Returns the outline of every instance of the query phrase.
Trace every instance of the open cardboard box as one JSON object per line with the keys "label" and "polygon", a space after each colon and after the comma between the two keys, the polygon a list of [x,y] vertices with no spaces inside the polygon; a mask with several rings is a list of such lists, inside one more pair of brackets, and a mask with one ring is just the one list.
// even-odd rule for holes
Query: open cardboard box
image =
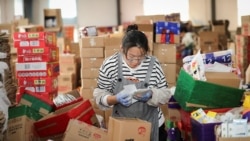
{"label": "open cardboard box", "polygon": [[56,111],[49,114],[43,118],[39,120],[34,123],[35,130],[38,136],[41,137],[53,136],[54,135],[64,133],[67,127],[68,123],[70,119],[77,119],[79,120],[95,126],[100,127],[100,125],[98,121],[95,113],[89,100],[82,100],[73,104],[57,109]]}
{"label": "open cardboard box", "polygon": [[196,80],[190,75],[182,69],[181,68],[178,78],[176,86],[176,88],[174,96],[175,99],[185,111],[192,111],[198,108],[207,108],[207,109],[211,108],[215,109],[216,108],[227,108],[240,106],[240,102],[241,102],[244,91],[245,90],[239,89],[240,81],[240,79],[233,73],[228,73],[216,72],[206,75],[207,79],[207,81]]}

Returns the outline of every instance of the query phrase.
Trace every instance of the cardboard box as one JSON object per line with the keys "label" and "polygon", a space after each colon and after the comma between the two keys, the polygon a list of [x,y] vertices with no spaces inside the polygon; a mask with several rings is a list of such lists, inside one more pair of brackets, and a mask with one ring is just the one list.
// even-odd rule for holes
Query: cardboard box
{"label": "cardboard box", "polygon": [[138,28],[138,30],[145,32],[145,31],[148,32],[154,32],[154,24],[137,24]]}
{"label": "cardboard box", "polygon": [[81,58],[81,67],[82,69],[95,68],[100,68],[100,67],[102,64],[104,60],[104,58]]}
{"label": "cardboard box", "polygon": [[61,73],[58,77],[58,92],[61,93],[66,93],[70,91],[71,91],[76,88],[76,77],[75,73]]}
{"label": "cardboard box", "polygon": [[176,63],[176,45],[174,44],[159,44],[155,43],[154,46],[153,51],[153,55],[156,56],[161,64],[174,63]]}
{"label": "cardboard box", "polygon": [[57,52],[58,48],[53,48],[55,47],[50,48],[46,47],[35,47],[37,48],[31,47],[26,47],[24,48],[17,48],[17,54],[20,55],[26,55],[24,56],[29,55],[30,57],[30,55],[34,56],[39,55],[37,56],[43,55],[47,55],[51,54],[49,55],[54,55],[54,54],[57,56],[54,56],[58,58],[58,54],[53,53],[56,52]]}
{"label": "cardboard box", "polygon": [[44,117],[35,110],[28,106],[24,105],[18,105],[20,106],[10,108],[9,111],[9,115],[7,133],[7,139],[13,141],[17,140],[18,139],[20,141],[26,141],[35,140],[35,138],[33,134],[33,130],[34,128],[33,123],[38,120]]}
{"label": "cardboard box", "polygon": [[81,68],[83,69],[96,68],[100,68],[104,60],[104,58],[81,58]]}
{"label": "cardboard box", "polygon": [[168,63],[169,64],[161,64],[161,66],[165,75],[166,79],[168,83],[176,83],[177,78],[176,69],[176,67],[177,69],[176,64],[172,64]]}
{"label": "cardboard box", "polygon": [[61,9],[44,9],[44,26],[46,31],[51,31],[58,32],[62,30],[63,22],[62,23]]}
{"label": "cardboard box", "polygon": [[[55,62],[59,61],[59,57],[58,56],[59,52],[58,48],[35,48],[31,49],[31,48],[27,50],[26,48],[20,48],[19,50],[18,48],[17,62],[21,63],[26,62]],[[48,53],[42,53],[44,52],[50,52]]]}
{"label": "cardboard box", "polygon": [[59,54],[59,63],[62,64],[75,64],[76,62],[76,55],[74,54]]}
{"label": "cardboard box", "polygon": [[53,135],[60,134],[65,132],[69,121],[71,119],[77,119],[86,123],[89,124],[99,127],[100,127],[99,123],[96,116],[91,104],[89,100],[84,100],[78,102],[59,109],[52,113],[39,120],[34,123],[35,129],[39,137],[44,137]]}
{"label": "cardboard box", "polygon": [[127,140],[144,141],[150,141],[151,127],[151,123],[143,120],[132,118],[115,118],[111,117],[109,118],[108,133],[109,141],[123,141]]}
{"label": "cardboard box", "polygon": [[245,80],[245,84],[250,84],[250,65],[249,65],[245,73],[245,77],[246,75]]}
{"label": "cardboard box", "polygon": [[92,36],[88,37],[83,37],[79,39],[79,44],[80,48],[84,48],[87,47],[85,48],[94,47],[103,47],[105,46],[104,41],[105,37],[103,36]]}
{"label": "cardboard box", "polygon": [[226,32],[226,28],[225,25],[213,25],[212,28],[213,33],[214,32],[218,32],[219,34],[223,34],[223,36]]}
{"label": "cardboard box", "polygon": [[215,84],[226,86],[234,88],[240,88],[240,84],[241,82],[240,78],[236,74],[229,72],[206,72],[205,75],[207,79],[207,81]]}
{"label": "cardboard box", "polygon": [[80,95],[85,99],[91,99],[89,100],[93,99],[93,93],[94,89],[92,88],[85,88],[81,87],[80,90]]}
{"label": "cardboard box", "polygon": [[166,15],[139,15],[135,17],[135,22],[138,24],[151,24],[157,21],[166,21]]}
{"label": "cardboard box", "polygon": [[71,42],[71,46],[70,44],[71,48],[71,53],[76,55],[76,58],[79,58],[80,56],[80,52],[79,43],[77,42]]}
{"label": "cardboard box", "polygon": [[93,89],[97,87],[97,79],[81,79],[81,84],[82,88],[88,88],[86,89],[91,88]]}
{"label": "cardboard box", "polygon": [[59,74],[59,63],[57,62],[50,63],[46,62],[33,62],[29,63],[16,63],[16,74],[17,78],[24,77],[45,77],[58,76]]}
{"label": "cardboard box", "polygon": [[121,48],[122,38],[124,36],[117,36],[115,37],[107,37],[104,39],[104,43],[105,49],[110,49],[119,48],[120,49]]}
{"label": "cardboard box", "polygon": [[120,52],[121,51],[120,47],[119,49],[113,48],[115,49],[105,49],[104,53],[105,55],[104,54],[105,58],[106,58],[111,56],[115,54],[116,53]]}
{"label": "cardboard box", "polygon": [[49,105],[54,105],[53,102],[53,97],[54,99],[57,95],[57,90],[52,92],[42,92],[38,93],[33,91],[34,90],[25,89],[28,87],[18,87],[18,91],[16,93],[16,102],[19,103],[23,95],[24,94],[26,93],[35,97],[45,102],[51,104]]}
{"label": "cardboard box", "polygon": [[108,133],[106,129],[99,128],[88,124],[84,122],[74,119],[70,119],[70,120],[67,127],[63,141],[83,141],[108,141]]}
{"label": "cardboard box", "polygon": [[217,32],[207,31],[203,31],[205,32],[200,32],[199,40],[200,46],[201,51],[206,53],[218,51],[219,49],[219,33]]}
{"label": "cardboard box", "polygon": [[60,64],[60,73],[72,73],[76,74],[78,70],[77,71],[78,67],[78,64],[76,63],[63,63],[65,64],[61,63]]}
{"label": "cardboard box", "polygon": [[65,49],[69,49],[71,52],[71,43],[69,39],[64,37],[57,37],[57,46],[59,49],[60,54],[65,53],[65,51],[68,51]]}
{"label": "cardboard box", "polygon": [[[12,34],[14,31],[14,24],[9,24],[5,23],[7,24],[0,24],[0,33],[4,33],[12,35]],[[11,38],[11,37],[10,36],[10,38]]]}
{"label": "cardboard box", "polygon": [[[202,108],[206,109],[211,108],[227,108],[240,106],[240,104],[244,91],[244,90],[232,87],[225,86],[225,85],[228,80],[228,78],[220,78],[224,80],[221,80],[222,84],[217,84],[207,81],[204,81],[196,80],[190,75],[182,69],[181,70],[178,76],[176,88],[174,96],[175,99],[185,111],[191,111],[198,108]],[[237,82],[239,78],[236,79],[236,78],[232,80]],[[208,80],[211,79],[207,77]],[[232,73],[232,75],[236,75],[234,74]]]}
{"label": "cardboard box", "polygon": [[55,33],[51,32],[15,32],[13,35],[13,40],[16,41],[29,40],[27,41],[37,40],[46,41],[44,40],[51,42],[53,42],[54,45],[56,45],[56,37]]}
{"label": "cardboard box", "polygon": [[46,115],[53,111],[55,107],[53,106],[55,105],[50,105],[50,104],[43,101],[38,98],[28,94],[24,94],[23,96],[22,94],[22,97],[20,101],[20,104],[29,106],[30,107],[36,110],[43,115]]}
{"label": "cardboard box", "polygon": [[227,137],[229,138],[218,137],[216,141],[249,141],[250,139],[250,137],[233,137],[231,138]]}
{"label": "cardboard box", "polygon": [[80,48],[80,57],[83,58],[103,58],[104,56],[104,48],[102,47],[93,47],[95,48],[89,47],[88,48],[86,47],[84,48]]}
{"label": "cardboard box", "polygon": [[18,25],[17,30],[19,32],[44,32],[44,26],[40,25],[34,25],[28,24],[30,25]]}
{"label": "cardboard box", "polygon": [[89,68],[87,69],[81,69],[81,78],[84,79],[97,79],[99,75],[99,68]]}
{"label": "cardboard box", "polygon": [[24,47],[56,47],[52,41],[42,40],[29,40],[31,41],[27,40],[17,41],[14,40],[13,46],[17,48]]}

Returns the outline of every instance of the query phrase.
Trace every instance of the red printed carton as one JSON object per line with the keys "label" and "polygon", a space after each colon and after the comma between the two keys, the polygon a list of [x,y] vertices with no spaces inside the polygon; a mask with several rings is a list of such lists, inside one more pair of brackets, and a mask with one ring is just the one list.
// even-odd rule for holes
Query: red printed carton
{"label": "red printed carton", "polygon": [[17,48],[28,47],[56,47],[54,43],[52,42],[54,41],[44,40],[22,40],[20,41],[15,41],[13,42],[13,46]]}
{"label": "red printed carton", "polygon": [[77,119],[91,125],[94,125],[100,127],[100,125],[98,121],[95,113],[91,104],[89,100],[85,100],[78,102],[65,107],[61,108],[39,120],[34,123],[34,128],[36,132],[39,137],[45,137],[53,135],[60,134],[65,132],[68,125],[70,119]]}
{"label": "red printed carton", "polygon": [[26,40],[30,41],[35,40],[45,40],[52,43],[56,46],[57,41],[56,40],[56,34],[52,32],[15,32],[13,35],[13,40],[16,41],[21,41]]}
{"label": "red printed carton", "polygon": [[36,77],[45,77],[58,76],[59,74],[59,63],[57,62],[51,62],[53,63],[45,62],[30,62],[28,63],[16,63],[16,74],[17,78]]}
{"label": "red printed carton", "polygon": [[54,51],[58,50],[58,48],[54,48],[40,47],[35,48],[31,47],[27,47],[23,48],[17,48],[17,54],[20,55],[30,55],[45,54],[49,54]]}
{"label": "red printed carton", "polygon": [[24,62],[55,62],[59,61],[59,49],[57,48],[18,48],[18,51],[17,62],[21,63]]}
{"label": "red printed carton", "polygon": [[49,92],[49,93],[54,91],[58,90],[58,81],[57,77],[37,77],[35,78],[18,78],[18,86],[22,87],[26,87],[26,89],[31,91],[32,92],[40,93]]}

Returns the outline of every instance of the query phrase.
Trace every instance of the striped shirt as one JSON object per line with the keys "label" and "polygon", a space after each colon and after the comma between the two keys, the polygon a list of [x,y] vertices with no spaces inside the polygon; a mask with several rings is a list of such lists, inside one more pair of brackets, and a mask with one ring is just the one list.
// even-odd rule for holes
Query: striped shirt
{"label": "striped shirt", "polygon": [[[113,55],[105,59],[105,60],[103,64],[100,68],[99,73],[98,82],[97,86],[98,88],[107,90],[112,93],[117,83],[118,79],[118,53],[117,53]],[[151,56],[146,56],[146,57],[137,68],[131,68],[123,61],[122,65],[123,77],[126,78],[132,78],[137,79],[140,81],[144,81],[145,78],[147,73],[151,58]],[[156,58],[151,75],[149,80],[148,87],[161,88],[165,88],[168,86],[166,81],[165,76],[158,60]],[[162,121],[164,123],[165,118],[159,107],[158,109],[160,125],[162,125]]]}

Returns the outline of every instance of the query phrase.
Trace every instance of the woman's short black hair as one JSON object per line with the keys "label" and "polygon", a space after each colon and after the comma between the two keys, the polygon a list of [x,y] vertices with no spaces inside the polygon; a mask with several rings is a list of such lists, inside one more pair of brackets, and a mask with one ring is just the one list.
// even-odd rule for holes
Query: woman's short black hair
{"label": "woman's short black hair", "polygon": [[122,40],[122,47],[125,54],[127,54],[128,49],[132,47],[136,47],[134,46],[141,48],[145,51],[146,54],[149,50],[148,40],[145,34],[142,32],[138,30],[138,25],[136,24],[132,24],[127,27],[126,32]]}

